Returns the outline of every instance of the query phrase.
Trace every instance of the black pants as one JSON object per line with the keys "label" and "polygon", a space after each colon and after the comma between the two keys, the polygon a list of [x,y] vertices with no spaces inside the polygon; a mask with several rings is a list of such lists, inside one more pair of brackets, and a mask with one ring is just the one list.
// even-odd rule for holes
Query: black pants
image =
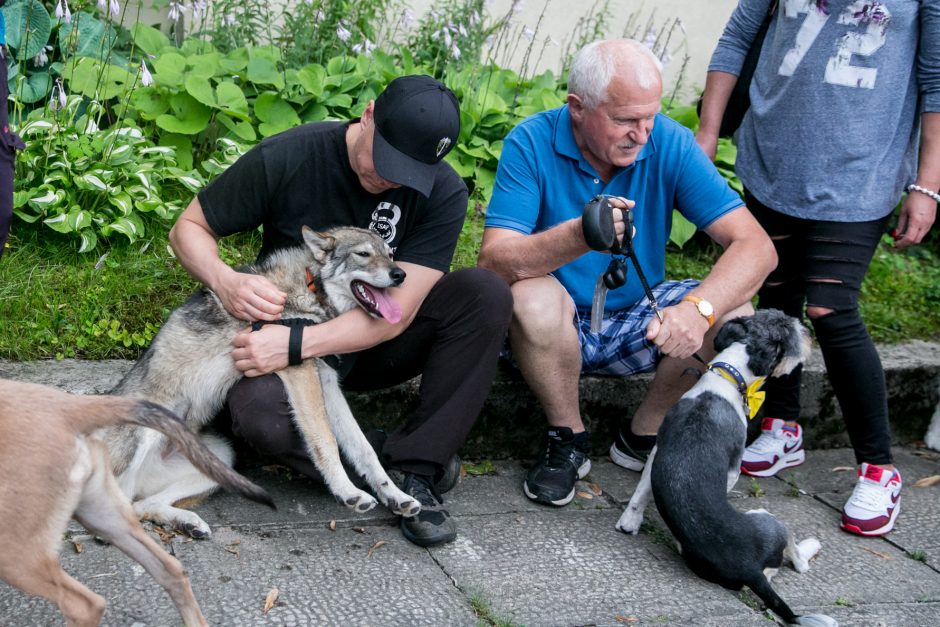
{"label": "black pants", "polygon": [[[478,415],[490,389],[512,313],[512,292],[503,280],[488,270],[474,268],[446,274],[431,290],[410,326],[398,337],[344,359],[340,367],[343,388],[347,390],[374,390],[389,387],[422,374],[419,404],[403,425],[389,434],[380,453],[387,466],[430,476],[435,476],[463,443]],[[280,378],[272,374],[238,381],[229,394],[228,407],[233,435],[245,441],[258,452],[275,458],[301,473],[316,479],[320,477],[292,420],[286,393]]]}
{"label": "black pants", "polygon": [[[858,463],[888,464],[892,462],[884,370],[871,338],[858,310],[858,294],[875,250],[883,234],[889,217],[869,222],[853,223],[806,220],[781,214],[762,204],[746,191],[746,204],[773,240],[779,260],[777,268],[769,275],[759,292],[759,308],[775,308],[802,319],[805,306],[830,309],[833,313],[810,318],[825,362],[829,379],[839,403]],[[765,415],[790,420],[799,419],[801,371],[799,367],[790,376],[768,379],[766,385],[767,399],[764,405]]]}
{"label": "black pants", "polygon": [[[15,149],[24,147],[22,140],[9,130],[8,113],[8,96],[7,73],[5,54],[0,54],[0,258],[2,258],[12,219],[13,197],[13,188],[15,165]],[[0,46],[0,52],[6,52]]]}

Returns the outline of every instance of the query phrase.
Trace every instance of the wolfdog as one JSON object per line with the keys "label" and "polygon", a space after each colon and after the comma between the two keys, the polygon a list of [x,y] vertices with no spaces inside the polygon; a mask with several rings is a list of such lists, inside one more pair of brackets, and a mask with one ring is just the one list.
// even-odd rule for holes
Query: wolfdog
{"label": "wolfdog", "polygon": [[[149,400],[173,409],[196,432],[210,422],[222,406],[230,389],[242,377],[231,357],[233,337],[247,325],[227,312],[213,291],[203,288],[172,313],[145,353],[113,390],[114,394]],[[287,295],[282,318],[321,323],[358,306],[374,317],[398,322],[402,310],[385,292],[385,288],[400,285],[406,275],[392,260],[390,248],[375,232],[344,226],[320,234],[304,226],[302,230],[304,245],[275,252],[259,264],[243,270],[266,277]],[[387,475],[352,414],[339,387],[337,372],[320,359],[311,359],[276,372],[284,382],[296,425],[325,483],[338,501],[362,513],[377,505],[374,497],[353,485],[342,466],[338,446],[385,506],[401,516],[416,516],[421,504],[401,491]],[[118,482],[141,518],[180,529],[194,537],[208,537],[210,528],[196,513],[174,506],[179,500],[206,494],[216,488],[215,482],[199,473],[161,434],[129,426],[111,428],[105,436]],[[219,437],[202,433],[203,441],[221,458],[231,465],[234,456],[229,445]]]}
{"label": "wolfdog", "polygon": [[168,554],[142,529],[128,499],[116,483],[104,445],[94,432],[104,426],[128,423],[157,430],[199,469],[230,491],[274,507],[269,495],[217,459],[190,430],[166,409],[151,402],[108,396],[72,395],[46,386],[0,380],[0,477],[0,578],[28,593],[45,597],[57,604],[69,625],[98,626],[105,608],[105,600],[65,573],[58,563],[58,553],[69,517],[74,517],[91,532],[108,541],[137,561],[167,590],[187,626],[207,625],[180,562]]}

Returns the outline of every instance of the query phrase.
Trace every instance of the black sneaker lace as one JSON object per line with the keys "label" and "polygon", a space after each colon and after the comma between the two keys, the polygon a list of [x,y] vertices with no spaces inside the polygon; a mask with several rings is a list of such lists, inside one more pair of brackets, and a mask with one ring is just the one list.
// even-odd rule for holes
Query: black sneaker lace
{"label": "black sneaker lace", "polygon": [[564,443],[548,436],[546,451],[546,466],[552,468],[560,468],[571,464],[571,460],[574,447],[573,442]]}
{"label": "black sneaker lace", "polygon": [[419,475],[408,473],[404,481],[403,491],[417,499],[423,506],[434,506],[443,502],[442,498],[434,487],[429,478]]}

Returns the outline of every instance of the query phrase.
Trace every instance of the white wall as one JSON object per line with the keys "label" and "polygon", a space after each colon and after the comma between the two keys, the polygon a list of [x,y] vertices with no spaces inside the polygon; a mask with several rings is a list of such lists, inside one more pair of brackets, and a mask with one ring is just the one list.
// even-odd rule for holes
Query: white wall
{"label": "white wall", "polygon": [[[664,71],[665,85],[667,92],[674,83],[686,52],[690,56],[685,75],[685,92],[690,95],[692,86],[703,87],[709,60],[726,21],[737,4],[737,0],[611,0],[608,4],[608,22],[610,31],[606,36],[621,37],[627,23],[637,24],[641,33],[650,22],[657,30],[679,18],[685,30],[685,37],[677,29],[668,48],[673,57],[667,64]],[[547,35],[559,43],[568,39],[579,18],[589,15],[597,0],[523,0],[514,20],[534,30],[544,9],[544,16],[536,34],[536,42],[542,42]],[[549,69],[557,72],[563,63],[560,46],[546,46],[538,70]],[[492,0],[487,8],[490,16],[503,16],[510,10],[513,0]],[[410,0],[411,7],[420,15],[434,4],[433,0]],[[523,52],[520,48],[510,66],[518,71]],[[676,45],[684,39],[685,45],[681,47]]]}

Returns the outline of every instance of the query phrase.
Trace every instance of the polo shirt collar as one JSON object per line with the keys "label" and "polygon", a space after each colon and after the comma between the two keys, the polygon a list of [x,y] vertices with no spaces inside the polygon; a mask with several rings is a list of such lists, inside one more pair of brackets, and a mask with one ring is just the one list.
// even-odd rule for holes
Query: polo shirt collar
{"label": "polo shirt collar", "polygon": [[[578,162],[581,168],[593,176],[599,176],[594,168],[584,157],[576,142],[572,125],[569,107],[567,104],[560,107],[555,126],[553,141],[554,150],[559,154]],[[655,154],[655,144],[652,132],[649,141],[640,149],[634,164]],[[615,171],[614,176],[621,171],[633,167],[633,163],[626,168],[619,168]]]}

